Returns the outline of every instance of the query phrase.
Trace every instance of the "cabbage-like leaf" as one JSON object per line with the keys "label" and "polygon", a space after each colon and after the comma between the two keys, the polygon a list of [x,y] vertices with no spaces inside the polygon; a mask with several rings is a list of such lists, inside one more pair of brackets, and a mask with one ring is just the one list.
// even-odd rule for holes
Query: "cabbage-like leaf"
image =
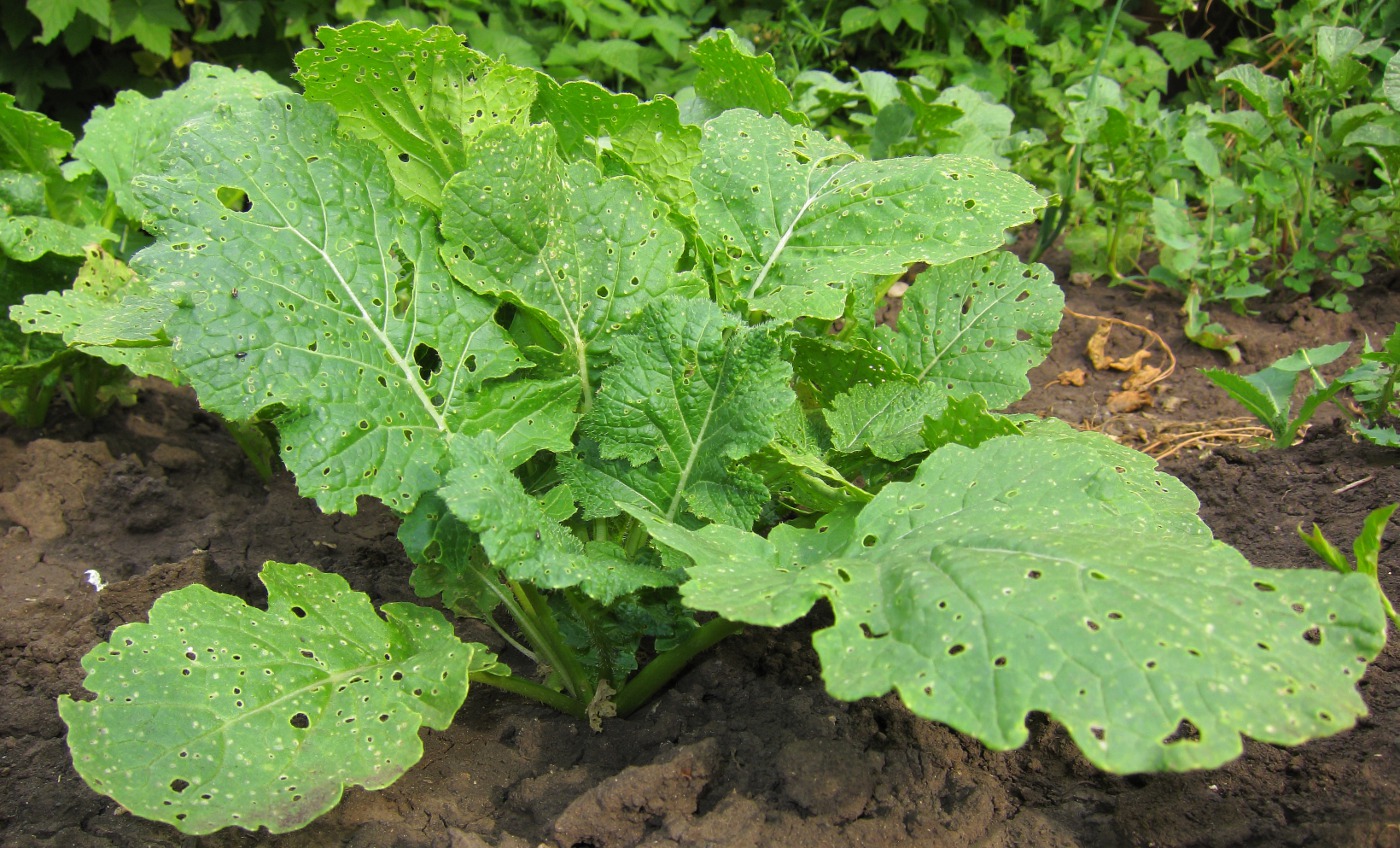
{"label": "cabbage-like leaf", "polygon": [[542,321],[563,347],[563,357],[592,395],[592,383],[616,332],[651,301],[670,292],[692,297],[704,292],[697,277],[680,274],[677,269],[684,247],[682,235],[665,219],[666,208],[643,184],[630,177],[604,178],[590,162],[565,163],[555,151],[554,130],[545,124],[519,134],[507,128],[485,135],[474,148],[473,164],[453,177],[444,191],[444,256],[454,276],[477,291],[515,302]]}
{"label": "cabbage-like leaf", "polygon": [[399,23],[358,22],[340,29],[323,28],[317,33],[324,46],[297,53],[298,79],[305,87],[308,100],[329,102],[341,116],[340,127],[355,136],[372,142],[384,152],[402,197],[440,208],[442,188],[453,175],[471,162],[470,141],[486,129],[503,124],[521,127],[527,124],[536,88],[536,72],[497,62],[463,45],[463,37],[448,27],[436,26],[425,31],[407,30]]}
{"label": "cabbage-like leaf", "polygon": [[706,123],[701,143],[702,161],[693,174],[701,236],[711,248],[727,289],[724,299],[784,320],[805,316],[834,320],[844,313],[847,283],[857,275],[892,275],[917,262],[942,266],[1001,246],[1006,228],[1030,221],[1045,202],[1029,183],[980,159],[953,156],[915,157],[875,162],[863,160],[842,143],[827,140],[818,133],[738,109]]}
{"label": "cabbage-like leaf", "polygon": [[158,598],[146,623],[125,624],[83,658],[86,688],[98,695],[93,701],[58,699],[75,765],[88,784],[139,815],[171,824],[187,834],[205,834],[230,825],[283,832],[299,828],[335,805],[349,784],[378,790],[392,783],[422,756],[419,728],[446,729],[467,695],[469,672],[494,667],[496,658],[478,644],[460,642],[440,612],[407,603],[385,604],[377,616],[367,596],[351,590],[343,578],[304,566],[269,562],[261,574],[268,591],[267,612],[195,584]]}
{"label": "cabbage-like leaf", "polygon": [[46,176],[58,174],[60,161],[73,148],[73,136],[57,122],[41,114],[21,109],[15,105],[15,96],[0,92],[0,170],[10,170]]}
{"label": "cabbage-like leaf", "polygon": [[689,211],[695,200],[689,177],[699,158],[700,128],[682,124],[676,102],[663,96],[643,103],[630,93],[613,93],[590,81],[577,81],[561,84],[541,75],[534,115],[554,127],[560,149],[568,159],[596,160],[610,176],[621,172],[645,182],[661,199],[680,211]]}
{"label": "cabbage-like leaf", "polygon": [[597,444],[596,454],[583,452],[578,460],[565,460],[560,467],[590,517],[616,515],[620,503],[639,504],[673,521],[686,511],[698,517],[748,528],[770,495],[758,474],[738,462],[773,440],[777,419],[793,402],[790,367],[780,356],[781,333],[770,325],[745,326],[707,300],[687,301],[667,299],[648,306],[628,332],[619,335],[613,344],[617,363],[606,371],[593,410],[584,418],[583,429]]}
{"label": "cabbage-like leaf", "polygon": [[699,69],[694,85],[695,97],[685,104],[687,120],[693,123],[702,123],[730,109],[750,109],[765,117],[777,115],[792,125],[806,125],[807,119],[803,112],[793,109],[792,93],[777,76],[773,57],[767,53],[755,54],[751,46],[741,42],[732,31],[724,30],[710,34],[698,41],[692,49],[691,58]]}
{"label": "cabbage-like leaf", "polygon": [[946,409],[948,396],[943,387],[928,383],[922,383],[905,377],[874,384],[859,384],[835,399],[824,414],[832,433],[832,448],[843,453],[854,453],[864,449],[883,459],[897,461],[926,449],[921,433],[926,416],[939,417]]}
{"label": "cabbage-like leaf", "polygon": [[995,750],[1016,747],[1027,739],[1026,713],[1042,710],[1064,724],[1091,762],[1113,772],[1213,767],[1241,753],[1241,736],[1290,745],[1345,729],[1366,711],[1354,685],[1384,643],[1385,618],[1374,586],[1362,575],[1253,569],[1235,550],[1215,541],[1195,514],[1196,500],[1182,484],[1153,470],[1152,460],[1096,434],[1077,433],[1059,423],[1028,427],[1028,435],[993,438],[973,450],[950,444],[929,455],[912,482],[888,484],[865,508],[845,507],[830,514],[813,529],[775,528],[767,539],[719,525],[690,532],[636,510],[656,539],[694,559],[682,591],[687,604],[740,621],[779,626],[801,616],[820,597],[831,602],[836,623],[813,636],[829,692],[845,700],[896,691],[912,711],[976,736]]}
{"label": "cabbage-like leaf", "polygon": [[72,257],[82,257],[88,248],[98,246],[115,240],[115,234],[99,226],[75,226],[44,216],[13,216],[0,222],[0,251],[17,260],[28,262],[47,254]]}
{"label": "cabbage-like leaf", "polygon": [[74,146],[74,158],[89,164],[101,173],[123,214],[138,222],[148,210],[132,193],[130,182],[136,175],[159,172],[161,157],[177,127],[191,120],[224,108],[231,114],[247,114],[260,99],[276,93],[286,93],[288,89],[265,73],[239,70],[196,62],[191,65],[189,79],[179,87],[151,99],[134,90],[120,91],[113,106],[95,108],[84,129],[83,138]]}
{"label": "cabbage-like leaf", "polygon": [[423,207],[397,199],[383,156],[368,143],[338,136],[334,110],[290,94],[262,99],[257,115],[237,120],[225,113],[183,125],[176,133],[164,173],[136,179],[137,199],[151,207],[159,242],[133,259],[134,268],[177,305],[166,327],[174,346],[176,364],[209,409],[237,421],[275,413],[286,465],[296,474],[300,488],[328,511],[354,511],[357,495],[374,495],[399,511],[409,511],[421,493],[438,487],[448,434],[475,430],[485,381],[507,376],[525,363],[494,319],[495,304],[455,283],[440,263],[434,221]]}
{"label": "cabbage-like leaf", "polygon": [[182,381],[173,361],[171,348],[162,328],[172,309],[168,302],[153,297],[149,285],[117,258],[100,250],[90,250],[70,289],[28,295],[22,303],[11,308],[10,317],[27,333],[50,333],[60,335],[68,346],[126,368],[138,376],[156,376],[178,384]]}

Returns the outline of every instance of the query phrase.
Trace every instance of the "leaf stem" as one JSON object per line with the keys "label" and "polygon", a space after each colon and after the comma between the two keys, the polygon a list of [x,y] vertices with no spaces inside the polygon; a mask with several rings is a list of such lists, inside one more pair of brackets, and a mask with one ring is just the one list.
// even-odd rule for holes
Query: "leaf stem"
{"label": "leaf stem", "polygon": [[501,675],[485,672],[473,672],[469,674],[470,682],[483,684],[532,699],[580,720],[586,720],[586,705],[576,699],[541,684],[512,675]]}
{"label": "leaf stem", "polygon": [[618,716],[625,717],[638,709],[655,695],[662,687],[668,683],[698,654],[743,629],[744,624],[721,618],[715,618],[695,630],[680,644],[656,657],[643,668],[618,692],[615,702]]}
{"label": "leaf stem", "polygon": [[593,690],[588,677],[574,652],[565,642],[546,600],[538,589],[529,584],[511,581],[510,586],[520,603],[517,621],[525,632],[527,639],[549,665],[560,675],[566,690],[575,698],[583,698]]}

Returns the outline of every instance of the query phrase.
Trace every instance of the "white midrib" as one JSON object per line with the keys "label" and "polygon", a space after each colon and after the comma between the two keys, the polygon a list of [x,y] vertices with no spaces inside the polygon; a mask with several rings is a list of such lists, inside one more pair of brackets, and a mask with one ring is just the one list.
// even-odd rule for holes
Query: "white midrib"
{"label": "white midrib", "polygon": [[[937,351],[926,367],[922,369],[918,375],[920,382],[924,381],[932,370],[940,363],[944,356],[962,337],[970,332],[979,325],[980,319],[1011,295],[1007,294],[995,298],[968,320],[963,325],[944,347]],[[1016,287],[1010,287],[1018,294]]]}
{"label": "white midrib", "polygon": [[838,177],[849,167],[850,162],[836,169],[823,183],[817,191],[808,196],[780,238],[747,294],[746,299],[751,301],[762,286],[771,270],[793,236],[796,228],[803,216],[815,201],[820,198],[832,181]]}
{"label": "white midrib", "polygon": [[[674,521],[696,460],[704,441],[706,431],[714,413],[716,401],[720,394],[720,387],[724,384],[731,358],[726,355],[723,367],[715,383],[715,389],[712,393],[703,419],[700,426],[691,440],[691,448],[685,465],[681,472],[675,493],[666,515],[666,521]],[[680,420],[684,423],[683,415]]]}
{"label": "white midrib", "polygon": [[[445,433],[450,431],[447,424],[421,386],[417,376],[382,329],[372,318],[362,302],[357,296],[326,251],[308,238],[284,216],[278,206],[270,203],[282,218],[288,229],[319,255],[334,275],[342,291],[353,304],[363,320],[403,374],[406,381],[438,430]],[[378,225],[377,211],[372,196],[370,200],[372,218],[375,222],[376,238]],[[312,180],[320,202],[324,220],[325,201],[320,195],[319,185]]]}

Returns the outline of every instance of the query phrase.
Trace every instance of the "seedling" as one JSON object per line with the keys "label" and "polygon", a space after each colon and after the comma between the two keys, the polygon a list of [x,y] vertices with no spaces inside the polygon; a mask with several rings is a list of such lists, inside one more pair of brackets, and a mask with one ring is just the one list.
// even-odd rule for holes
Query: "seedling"
{"label": "seedling", "polygon": [[[1268,444],[1276,448],[1286,448],[1293,444],[1301,427],[1308,422],[1320,406],[1333,398],[1345,385],[1340,381],[1329,383],[1322,378],[1316,369],[1332,362],[1344,354],[1350,343],[1343,342],[1299,351],[1281,359],[1252,375],[1242,376],[1218,369],[1206,369],[1202,373],[1257,417],[1271,431],[1272,439]],[[1292,414],[1292,399],[1299,377],[1305,372],[1311,376],[1315,387],[1304,399],[1296,415]]]}

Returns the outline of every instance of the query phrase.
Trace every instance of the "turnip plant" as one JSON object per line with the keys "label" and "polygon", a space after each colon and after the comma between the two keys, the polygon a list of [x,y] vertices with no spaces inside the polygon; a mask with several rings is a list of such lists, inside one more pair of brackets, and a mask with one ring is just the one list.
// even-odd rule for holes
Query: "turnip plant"
{"label": "turnip plant", "polygon": [[[642,100],[489,60],[444,28],[420,32],[366,23],[320,33],[323,46],[298,56],[302,93],[264,93],[180,126],[161,166],[131,183],[155,240],[132,264],[150,289],[117,345],[164,344],[205,407],[227,418],[275,423],[283,462],[324,511],[354,512],[360,498],[377,498],[399,514],[416,592],[499,631],[513,667],[482,645],[461,643],[440,610],[398,602],[376,610],[340,578],[301,565],[267,564],[268,610],[194,586],[161,597],[146,622],[123,625],[84,659],[91,700],[60,699],[76,766],[88,783],[134,812],[198,834],[232,825],[286,832],[327,811],[348,785],[387,786],[420,757],[419,728],[447,726],[475,683],[514,691],[595,724],[635,711],[699,652],[748,625],[783,626],[825,601],[835,622],[814,635],[828,692],[844,700],[897,692],[911,710],[1004,749],[1024,743],[1029,710],[1062,722],[1093,764],[1117,772],[1211,767],[1239,754],[1242,735],[1287,745],[1347,728],[1365,709],[1354,684],[1384,643],[1385,618],[1374,580],[1363,574],[1256,570],[1198,520],[1194,496],[1142,455],[1056,421],[993,413],[1020,398],[1057,325],[1062,298],[1048,271],[1002,251],[1005,229],[1031,221],[1045,201],[1023,180],[975,157],[943,156],[870,161],[804,125],[767,61],[745,54],[727,32],[704,43],[693,98]],[[926,264],[893,329],[872,322],[887,288],[914,263]]]}

